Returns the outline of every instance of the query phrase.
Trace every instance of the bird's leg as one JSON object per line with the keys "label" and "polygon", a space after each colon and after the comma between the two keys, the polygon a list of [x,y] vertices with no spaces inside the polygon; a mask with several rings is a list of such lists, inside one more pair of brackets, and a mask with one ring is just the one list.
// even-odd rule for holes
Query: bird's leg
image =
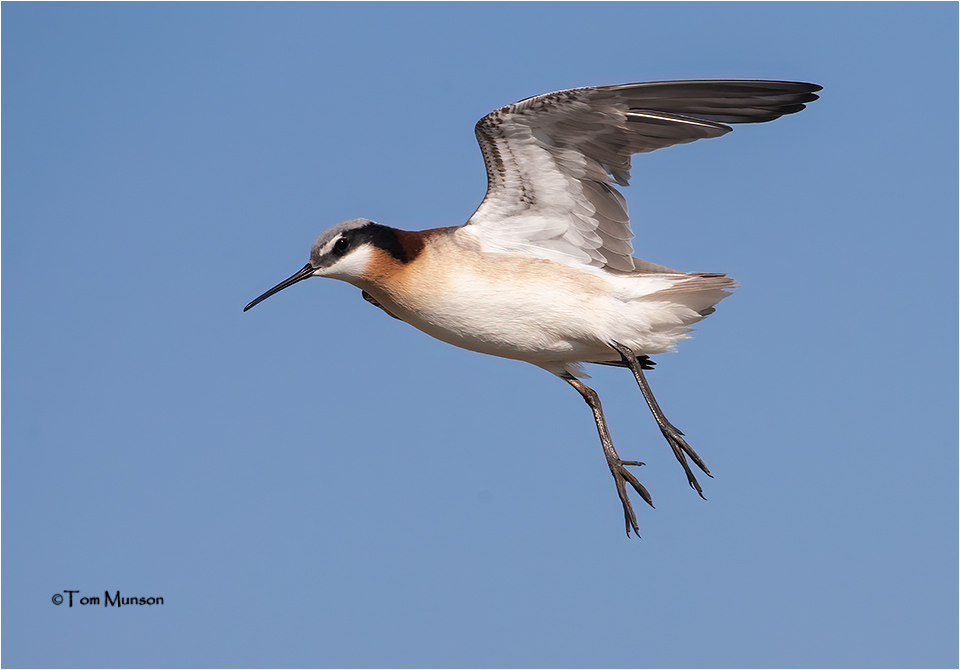
{"label": "bird's leg", "polygon": [[648,504],[653,507],[652,498],[645,488],[625,466],[642,466],[643,462],[635,461],[624,461],[620,459],[614,447],[603,415],[598,393],[573,376],[566,373],[560,376],[577,390],[582,396],[593,412],[598,431],[608,466],[615,481],[617,491],[623,507],[627,534],[629,537],[631,526],[639,538],[639,529],[636,517],[624,485],[628,482]]}
{"label": "bird's leg", "polygon": [[657,423],[687,475],[690,486],[696,490],[701,497],[705,499],[702,489],[687,462],[685,454],[706,474],[712,477],[706,465],[693,449],[683,439],[683,433],[667,420],[659,406],[645,378],[641,365],[633,351],[629,348],[616,342],[612,342],[611,346],[619,353],[623,360],[633,373],[644,397]]}

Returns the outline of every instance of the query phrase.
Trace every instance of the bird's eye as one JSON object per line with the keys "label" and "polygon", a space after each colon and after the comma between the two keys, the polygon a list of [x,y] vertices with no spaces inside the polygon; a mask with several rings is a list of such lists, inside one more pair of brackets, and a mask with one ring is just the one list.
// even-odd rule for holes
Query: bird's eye
{"label": "bird's eye", "polygon": [[338,253],[342,253],[346,251],[349,245],[348,239],[341,237],[335,243],[333,248],[334,252]]}

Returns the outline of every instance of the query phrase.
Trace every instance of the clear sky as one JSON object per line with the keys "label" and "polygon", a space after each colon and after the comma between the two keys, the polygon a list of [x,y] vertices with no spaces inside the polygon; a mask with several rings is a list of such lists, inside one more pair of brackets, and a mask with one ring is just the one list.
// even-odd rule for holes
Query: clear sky
{"label": "clear sky", "polygon": [[[3,301],[2,662],[5,667],[307,666],[928,667],[957,666],[957,247],[957,4],[113,4],[2,4],[2,295]],[[648,463],[640,474],[658,509],[637,505],[643,539],[629,538],[588,408],[571,388],[535,367],[463,351],[431,339],[363,302],[358,289],[333,281],[311,279],[242,314],[244,304],[304,265],[313,238],[339,220],[362,216],[407,230],[460,224],[482,199],[486,180],[472,125],[489,110],[535,94],[576,86],[685,78],[771,78],[819,82],[823,97],[801,114],[634,159],[633,185],[627,189],[639,257],[684,270],[729,272],[743,286],[648,376],[662,407],[714,471],[702,501],[690,490],[628,372],[592,369],[620,455]],[[165,599],[162,606],[53,605],[69,589],[77,599],[112,593]]]}

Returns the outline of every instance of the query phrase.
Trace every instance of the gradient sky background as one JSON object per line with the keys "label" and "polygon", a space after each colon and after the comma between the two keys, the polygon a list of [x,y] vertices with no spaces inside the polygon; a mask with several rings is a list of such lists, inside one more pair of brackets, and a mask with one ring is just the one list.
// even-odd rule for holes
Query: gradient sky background
{"label": "gradient sky background", "polygon": [[[33,4],[2,4],[3,240],[2,664],[6,667],[354,666],[957,667],[957,18],[957,4]],[[666,413],[713,469],[703,502],[690,490],[627,372],[592,369],[620,454],[648,462],[641,475],[658,508],[638,507],[643,540],[629,539],[588,408],[573,390],[536,367],[454,349],[382,314],[346,284],[314,279],[242,314],[243,305],[302,266],[315,235],[340,220],[363,215],[408,230],[462,223],[481,200],[486,183],[472,124],[494,108],[531,95],[578,85],[718,77],[806,80],[824,85],[823,98],[799,115],[637,158],[629,198],[641,258],[692,271],[727,271],[742,285],[675,355],[660,356],[650,381]],[[163,607],[57,607],[50,597],[66,591],[164,597]]]}

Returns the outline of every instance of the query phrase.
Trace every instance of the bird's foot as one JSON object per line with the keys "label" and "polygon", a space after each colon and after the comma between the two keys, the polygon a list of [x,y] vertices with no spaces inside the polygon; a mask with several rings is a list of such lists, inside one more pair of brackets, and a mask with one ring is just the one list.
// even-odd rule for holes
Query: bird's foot
{"label": "bird's foot", "polygon": [[608,465],[614,478],[618,494],[623,507],[626,527],[626,532],[629,538],[631,528],[640,537],[637,519],[626,490],[626,483],[630,484],[637,493],[653,508],[652,497],[646,489],[630,471],[625,466],[641,466],[645,464],[638,461],[624,461],[617,458],[613,460],[608,460]]}
{"label": "bird's foot", "polygon": [[643,395],[657,423],[686,474],[690,485],[704,499],[702,489],[687,462],[687,456],[708,476],[712,477],[706,465],[698,455],[686,442],[683,438],[683,433],[667,420],[655,399],[643,372],[643,366],[641,361],[629,347],[613,341],[610,345],[621,355],[623,363],[632,370]]}
{"label": "bird's foot", "polygon": [[686,460],[687,455],[707,476],[713,478],[706,465],[696,452],[689,446],[683,438],[683,433],[667,421],[661,428],[663,434],[684,470],[690,486],[705,500],[702,489]]}

